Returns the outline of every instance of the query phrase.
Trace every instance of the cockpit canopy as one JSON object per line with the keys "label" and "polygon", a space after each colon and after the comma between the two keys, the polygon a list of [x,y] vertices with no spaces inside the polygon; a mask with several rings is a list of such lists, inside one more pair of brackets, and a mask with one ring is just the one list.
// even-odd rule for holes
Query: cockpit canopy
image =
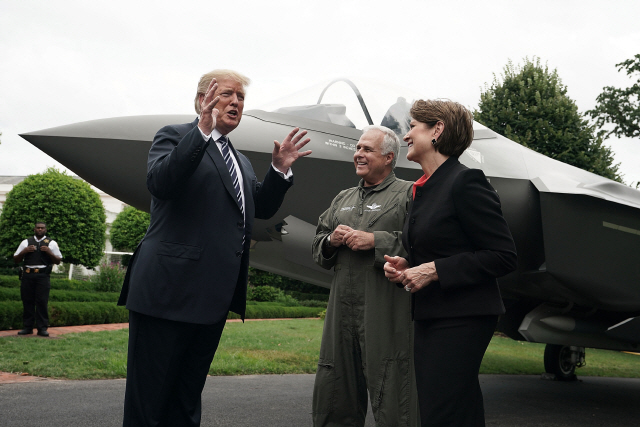
{"label": "cockpit canopy", "polygon": [[407,89],[387,86],[363,81],[357,84],[346,78],[341,78],[317,85],[262,107],[263,110],[306,118],[361,129],[368,125],[380,125],[388,127],[395,131],[401,139],[408,131],[410,119],[409,110],[413,102],[419,97]]}

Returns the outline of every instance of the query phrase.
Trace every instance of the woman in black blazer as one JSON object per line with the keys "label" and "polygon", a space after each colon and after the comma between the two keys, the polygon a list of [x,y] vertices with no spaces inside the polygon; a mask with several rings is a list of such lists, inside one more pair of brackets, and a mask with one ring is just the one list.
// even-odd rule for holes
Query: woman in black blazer
{"label": "woman in black blazer", "polygon": [[417,100],[411,109],[410,130],[404,138],[408,145],[407,159],[420,164],[425,174],[414,185],[414,200],[403,230],[403,243],[409,255],[407,259],[399,257],[386,257],[385,272],[390,281],[403,285],[406,291],[413,293],[414,340],[415,366],[422,426],[484,426],[483,398],[478,379],[480,364],[495,329],[498,317],[504,309],[496,279],[516,269],[516,250],[511,234],[502,214],[499,197],[480,169],[468,169],[457,160],[473,141],[473,118],[471,113],[460,104],[446,100]]}

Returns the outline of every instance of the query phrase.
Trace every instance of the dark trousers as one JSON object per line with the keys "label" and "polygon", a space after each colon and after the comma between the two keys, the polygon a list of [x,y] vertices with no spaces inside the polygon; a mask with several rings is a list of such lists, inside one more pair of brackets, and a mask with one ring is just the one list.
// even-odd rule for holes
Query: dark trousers
{"label": "dark trousers", "polygon": [[203,325],[180,322],[157,318],[131,311],[130,316],[127,373],[123,427],[168,427],[199,426],[201,415],[201,394],[226,321],[225,319],[215,325]]}
{"label": "dark trousers", "polygon": [[485,425],[483,399],[478,378],[480,364],[497,324],[498,316],[475,316],[469,317],[421,320],[414,322],[414,357],[421,421],[422,426],[476,427]]}
{"label": "dark trousers", "polygon": [[24,273],[21,283],[21,297],[23,304],[23,325],[25,329],[31,329],[35,326],[39,331],[43,330],[47,330],[49,324],[48,309],[48,302],[50,290],[50,278],[48,274]]}

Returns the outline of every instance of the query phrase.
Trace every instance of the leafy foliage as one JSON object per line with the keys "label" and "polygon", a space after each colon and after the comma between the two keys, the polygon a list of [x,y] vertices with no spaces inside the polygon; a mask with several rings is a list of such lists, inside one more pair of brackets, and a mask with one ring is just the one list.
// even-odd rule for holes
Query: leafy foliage
{"label": "leafy foliage", "polygon": [[144,236],[150,224],[150,214],[139,210],[130,206],[126,206],[123,211],[118,214],[111,227],[110,234],[110,241],[114,249],[122,251],[133,251],[137,246]]}
{"label": "leafy foliage", "polygon": [[[128,321],[128,310],[122,306],[117,306],[115,302],[97,302],[49,302],[49,319],[51,327],[62,326],[115,323],[123,323]],[[9,329],[20,329],[22,326],[22,315],[23,311],[22,302],[16,301],[0,301],[0,330]]]}
{"label": "leafy foliage", "polygon": [[265,285],[256,287],[252,286],[248,287],[247,294],[247,298],[249,301],[266,302],[274,302],[284,306],[300,306],[299,302],[294,297],[285,294],[283,290],[271,286]]}
{"label": "leafy foliage", "polygon": [[607,133],[607,136],[614,135],[618,137],[628,137],[635,138],[640,137],[640,54],[636,54],[633,59],[627,60],[615,65],[620,73],[624,68],[627,74],[631,77],[635,72],[637,76],[637,81],[630,87],[623,89],[608,86],[603,88],[603,92],[596,98],[597,105],[594,109],[586,112],[596,121],[597,126],[601,128],[607,123],[611,123],[615,125],[614,129]]}
{"label": "leafy foliage", "polygon": [[53,168],[49,168],[44,173],[29,176],[9,192],[0,217],[0,258],[10,259],[21,241],[32,235],[35,221],[44,221],[47,225],[47,235],[58,243],[65,261],[91,268],[97,265],[102,257],[105,244],[106,220],[104,208],[98,195],[86,182],[74,178]]}
{"label": "leafy foliage", "polygon": [[603,145],[603,132],[595,133],[595,126],[591,126],[580,114],[574,101],[567,96],[567,88],[561,82],[556,69],[550,72],[547,66],[541,66],[539,58],[530,60],[526,57],[523,66],[515,66],[510,60],[505,67],[501,82],[494,74],[494,80],[490,87],[486,85],[480,99],[479,110],[474,112],[475,120],[506,137],[527,147],[552,158],[622,183],[621,177],[618,173],[618,165],[612,165],[613,154],[610,148]]}
{"label": "leafy foliage", "polygon": [[94,290],[98,292],[119,292],[122,288],[126,272],[118,263],[108,263],[104,262],[100,264],[98,273],[90,277],[90,282],[94,283]]}
{"label": "leafy foliage", "polygon": [[[324,294],[328,295],[330,291],[329,289],[318,286],[264,271],[250,267],[249,270],[249,284],[253,286],[272,286],[283,290],[290,294],[297,292],[301,293]],[[296,299],[301,299],[297,295]]]}

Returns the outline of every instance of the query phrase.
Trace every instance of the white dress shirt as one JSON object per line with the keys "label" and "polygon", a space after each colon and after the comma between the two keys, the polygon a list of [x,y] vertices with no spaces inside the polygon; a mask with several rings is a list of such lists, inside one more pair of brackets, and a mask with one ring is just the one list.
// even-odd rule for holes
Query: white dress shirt
{"label": "white dress shirt", "polygon": [[[235,155],[231,154],[231,158],[236,171],[239,183],[241,195],[241,200],[243,209],[246,213],[245,204],[245,199],[243,183],[243,177],[239,166],[236,159]],[[221,154],[222,154],[222,143],[218,141],[222,135],[215,127],[212,131],[211,134],[207,135],[198,127],[201,134],[205,141],[209,141],[209,138],[213,138]],[[293,175],[290,167],[286,174],[283,173],[275,167],[272,162],[271,167],[284,179],[289,181]],[[228,148],[231,150],[231,147]]]}

